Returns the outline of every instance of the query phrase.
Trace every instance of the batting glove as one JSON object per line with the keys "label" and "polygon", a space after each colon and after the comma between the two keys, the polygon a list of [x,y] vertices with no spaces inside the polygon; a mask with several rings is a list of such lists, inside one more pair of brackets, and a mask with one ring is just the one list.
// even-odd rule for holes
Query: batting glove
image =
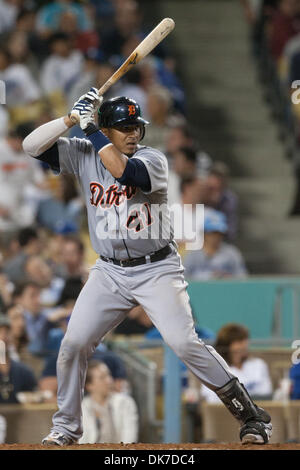
{"label": "batting glove", "polygon": [[69,115],[74,116],[77,120],[82,130],[84,130],[91,124],[95,125],[95,119],[94,114],[99,108],[103,101],[103,97],[99,95],[96,88],[91,88],[89,92],[81,96],[77,102],[75,102],[73,107]]}

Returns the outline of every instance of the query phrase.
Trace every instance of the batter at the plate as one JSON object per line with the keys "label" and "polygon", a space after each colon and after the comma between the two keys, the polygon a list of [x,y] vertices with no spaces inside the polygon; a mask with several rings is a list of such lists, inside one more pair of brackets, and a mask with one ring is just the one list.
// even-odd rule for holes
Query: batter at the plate
{"label": "batter at the plate", "polygon": [[[53,426],[49,435],[42,440],[44,444],[69,445],[76,442],[82,435],[81,409],[88,359],[104,335],[124,319],[129,311],[138,304],[142,306],[167,343],[200,381],[216,392],[227,408],[241,424],[240,436],[243,443],[267,443],[271,435],[270,415],[254,404],[242,384],[233,376],[225,362],[212,347],[199,340],[195,330],[180,257],[172,240],[172,230],[168,230],[169,218],[167,210],[161,218],[152,207],[167,204],[168,170],[166,157],[156,149],[140,145],[147,122],[141,117],[139,104],[129,98],[119,97],[103,102],[96,89],[92,89],[75,103],[71,111],[72,116],[76,115],[87,138],[83,139],[60,137],[74,124],[68,115],[41,126],[26,137],[23,144],[24,150],[31,156],[46,162],[58,173],[68,173],[76,175],[84,196],[88,214],[89,233],[94,250],[100,255],[77,300],[60,349],[57,364],[58,394],[58,410],[53,417]],[[95,114],[98,110],[98,127],[95,121]]]}

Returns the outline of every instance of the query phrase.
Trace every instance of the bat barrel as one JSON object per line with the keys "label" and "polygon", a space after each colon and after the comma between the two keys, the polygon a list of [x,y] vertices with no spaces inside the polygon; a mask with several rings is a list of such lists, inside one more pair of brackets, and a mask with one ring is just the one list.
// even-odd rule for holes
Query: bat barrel
{"label": "bat barrel", "polygon": [[[115,83],[130,69],[152,51],[175,27],[175,21],[171,18],[164,18],[149,34],[137,47],[124,62],[119,68],[101,87],[98,91],[99,94],[102,95]],[[74,124],[77,123],[77,117],[71,115],[70,117]]]}

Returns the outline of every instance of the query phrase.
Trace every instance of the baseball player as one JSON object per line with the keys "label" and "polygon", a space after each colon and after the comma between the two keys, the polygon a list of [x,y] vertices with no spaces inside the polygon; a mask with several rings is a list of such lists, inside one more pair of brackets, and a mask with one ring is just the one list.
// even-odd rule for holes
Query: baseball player
{"label": "baseball player", "polygon": [[[240,424],[240,436],[242,443],[266,444],[273,432],[269,414],[256,406],[243,386],[230,371],[226,363],[214,349],[199,339],[195,330],[181,262],[170,230],[164,230],[169,220],[168,210],[162,218],[153,208],[167,205],[168,177],[167,161],[165,155],[153,148],[140,145],[147,123],[141,116],[139,105],[133,100],[126,97],[118,97],[104,101],[93,87],[74,104],[70,114],[77,116],[81,129],[85,132],[86,139],[61,137],[74,124],[69,115],[49,122],[39,127],[26,137],[23,143],[24,150],[31,156],[48,163],[55,173],[68,173],[76,175],[84,196],[87,209],[90,238],[94,249],[100,256],[92,268],[89,277],[78,298],[61,345],[57,363],[58,395],[58,410],[53,417],[53,426],[49,435],[42,440],[43,444],[64,446],[76,443],[82,434],[81,407],[88,359],[104,336],[124,319],[129,311],[138,304],[142,306],[167,343],[200,381],[215,392]],[[98,110],[98,127],[94,118]]]}

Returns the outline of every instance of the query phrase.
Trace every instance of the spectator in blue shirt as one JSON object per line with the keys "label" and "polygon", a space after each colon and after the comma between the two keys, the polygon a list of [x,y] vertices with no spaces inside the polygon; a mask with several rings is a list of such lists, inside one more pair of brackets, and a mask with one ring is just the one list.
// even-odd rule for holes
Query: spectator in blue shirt
{"label": "spectator in blue shirt", "polygon": [[289,374],[289,375],[291,382],[291,389],[290,396],[291,400],[299,400],[300,398],[300,364],[294,364],[291,368]]}
{"label": "spectator in blue shirt", "polygon": [[[65,316],[61,315],[60,319],[57,323],[57,327],[50,330],[48,335],[47,348],[48,354],[46,358],[44,368],[42,372],[42,379],[52,377],[56,377],[56,366],[57,358],[61,342],[65,334],[70,317],[76,300],[83,286],[82,281],[78,278],[72,278],[67,280],[67,281],[59,299],[57,313],[65,311]],[[120,392],[127,386],[126,373],[125,367],[121,359],[113,351],[109,351],[104,343],[100,343],[97,347],[91,359],[104,361],[109,368],[114,380],[114,386],[115,390]]]}
{"label": "spectator in blue shirt", "polygon": [[220,212],[210,209],[206,209],[204,219],[204,242],[202,250],[194,250],[188,253],[184,259],[185,273],[187,278],[191,280],[205,280],[228,277],[243,278],[248,274],[241,254],[237,248],[232,245],[225,242],[224,239],[228,229],[225,216]]}
{"label": "spectator in blue shirt", "polygon": [[66,312],[61,310],[57,311],[42,309],[40,299],[41,287],[33,281],[29,281],[17,286],[14,296],[14,298],[17,304],[22,307],[26,325],[26,332],[29,340],[28,349],[30,353],[40,356],[45,356],[47,353],[47,342],[49,330],[54,327],[56,323],[61,319],[61,317],[66,315]]}
{"label": "spectator in blue shirt", "polygon": [[75,180],[71,175],[61,175],[56,187],[48,198],[41,200],[38,208],[37,219],[42,226],[55,232],[57,232],[68,226],[72,226],[74,233],[79,231],[82,215],[82,202],[77,191]]}
{"label": "spectator in blue shirt", "polygon": [[78,29],[82,31],[90,30],[92,26],[84,8],[80,4],[73,2],[69,0],[57,0],[56,2],[52,2],[46,5],[39,10],[37,17],[37,30],[42,34],[47,35],[58,30],[60,26],[60,22],[62,15],[69,12],[75,15],[77,20]]}

